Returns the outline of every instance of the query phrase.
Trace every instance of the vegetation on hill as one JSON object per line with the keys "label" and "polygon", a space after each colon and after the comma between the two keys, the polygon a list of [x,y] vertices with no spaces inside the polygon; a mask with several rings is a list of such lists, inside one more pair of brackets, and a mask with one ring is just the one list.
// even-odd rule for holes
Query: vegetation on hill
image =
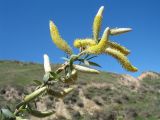
{"label": "vegetation on hill", "polygon": [[[47,98],[43,98],[42,100],[37,99],[37,105],[38,109],[44,109],[53,107],[57,110],[56,114],[42,120],[49,120],[53,119],[57,120],[61,119],[86,120],[156,120],[160,119],[160,113],[159,115],[160,107],[160,74],[153,72],[145,72],[140,76],[138,78],[134,78],[128,75],[123,75],[112,73],[105,72],[101,72],[99,75],[95,75],[82,73],[79,73],[79,79],[74,87],[78,88],[67,96],[62,100],[55,98],[51,96]],[[15,103],[19,102],[28,92],[33,90],[32,88],[34,87],[33,80],[37,79],[41,80],[43,72],[43,65],[34,63],[27,63],[16,61],[0,61],[0,106],[9,105],[13,110]],[[56,69],[60,65],[52,65],[52,69]],[[31,117],[32,120],[40,120],[34,117]],[[27,83],[29,85],[24,87]]]}

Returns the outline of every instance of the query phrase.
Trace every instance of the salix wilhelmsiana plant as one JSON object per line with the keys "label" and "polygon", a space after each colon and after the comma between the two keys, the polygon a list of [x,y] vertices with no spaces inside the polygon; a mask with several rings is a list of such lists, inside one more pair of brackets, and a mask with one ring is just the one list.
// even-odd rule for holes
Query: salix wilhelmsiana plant
{"label": "salix wilhelmsiana plant", "polygon": [[[100,65],[96,63],[91,61],[93,58],[97,57],[102,54],[111,56],[118,60],[122,67],[128,71],[132,72],[136,72],[138,69],[131,64],[127,57],[130,53],[130,50],[119,44],[110,40],[110,36],[123,34],[124,33],[131,31],[131,28],[114,28],[112,29],[108,27],[107,26],[103,33],[101,38],[100,33],[102,21],[103,16],[102,16],[104,9],[103,5],[98,11],[94,19],[93,24],[93,38],[83,38],[85,39],[79,38],[75,39],[74,44],[73,42],[74,47],[78,48],[80,53],[76,54],[74,53],[71,48],[68,44],[61,36],[54,22],[50,21],[49,23],[50,29],[50,34],[52,39],[54,43],[57,47],[65,52],[68,56],[62,58],[66,61],[55,71],[52,71],[48,55],[46,53],[44,56],[44,69],[45,73],[43,79],[44,80],[34,80],[34,81],[37,85],[36,90],[31,93],[30,94],[25,96],[21,103],[18,104],[15,111],[13,111],[8,108],[2,108],[0,112],[0,119],[3,120],[27,120],[22,118],[24,112],[27,112],[32,115],[40,118],[45,117],[46,117],[55,113],[56,112],[54,109],[47,111],[41,112],[43,111],[39,111],[32,107],[31,103],[34,103],[36,99],[41,99],[38,97],[42,96],[49,95],[62,99],[73,90],[72,83],[73,85],[78,78],[78,75],[79,71],[82,72],[93,74],[97,74],[101,73],[97,70],[90,67],[95,66],[100,67]],[[69,85],[69,87],[65,87],[60,89],[60,90],[55,89],[55,84],[60,83]],[[78,60],[80,64],[75,64]]]}

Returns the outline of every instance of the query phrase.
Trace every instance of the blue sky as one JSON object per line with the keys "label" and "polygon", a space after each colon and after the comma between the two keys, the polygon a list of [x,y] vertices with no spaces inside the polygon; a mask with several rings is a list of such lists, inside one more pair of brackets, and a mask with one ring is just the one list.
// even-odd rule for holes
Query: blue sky
{"label": "blue sky", "polygon": [[129,27],[134,28],[132,32],[118,36],[111,37],[111,41],[112,40],[121,44],[127,47],[131,50],[131,54],[129,55],[129,59],[135,66],[139,68],[139,72],[135,73],[125,72],[127,71],[123,70],[117,61],[109,56],[101,56],[94,60],[103,66],[102,70],[118,73],[130,74],[136,76],[138,76],[141,72],[151,70],[155,71],[160,72],[160,29],[160,0],[0,0],[0,60],[11,60],[30,61],[42,63],[43,61],[43,54],[47,53],[52,61],[52,63],[62,62],[64,61],[59,58],[64,56],[65,54],[61,51],[55,47],[51,40],[49,30],[49,20],[53,20],[57,26],[62,36],[66,41],[72,45],[75,38],[82,38],[91,37],[92,33],[92,25],[93,19],[99,8],[102,4],[105,8],[103,17],[102,32],[108,25],[110,28],[119,27]]}

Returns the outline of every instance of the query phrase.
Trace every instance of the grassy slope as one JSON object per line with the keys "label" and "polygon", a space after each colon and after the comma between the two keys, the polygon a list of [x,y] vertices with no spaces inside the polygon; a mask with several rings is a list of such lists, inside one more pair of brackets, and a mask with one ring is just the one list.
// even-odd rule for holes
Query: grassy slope
{"label": "grassy slope", "polygon": [[[131,88],[124,86],[120,85],[118,81],[119,77],[119,75],[118,74],[102,72],[100,75],[96,75],[84,74],[80,73],[79,76],[79,80],[78,85],[82,87],[86,86],[92,83],[106,83],[111,86],[115,89],[111,89],[110,87],[106,87],[98,88],[93,86],[84,88],[84,94],[88,99],[92,100],[104,109],[102,113],[98,116],[99,117],[105,120],[109,119],[114,120],[114,116],[116,116],[116,119],[122,119],[123,120],[124,118],[132,120],[132,119],[141,120],[156,120],[160,119],[160,79],[150,80],[152,79],[147,78],[141,81],[141,86],[138,92],[132,91]],[[42,79],[43,75],[43,65],[39,64],[29,63],[23,63],[16,61],[0,61],[0,86],[9,85],[15,85],[24,86],[24,85],[32,83],[32,80],[37,79]],[[85,118],[88,119],[93,119],[98,120],[97,116],[87,116],[86,114]],[[53,68],[57,68],[57,65],[54,65]],[[84,119],[84,117],[79,117],[79,119]],[[65,98],[68,99],[70,98]]]}
{"label": "grassy slope", "polygon": [[[17,61],[0,61],[0,85],[4,85],[8,84],[13,85],[23,85],[28,84],[32,82],[32,80],[36,79],[41,80],[43,77],[44,72],[42,64],[31,63],[25,63]],[[81,79],[84,80],[89,79],[89,81],[98,80],[99,82],[103,82],[106,81],[106,77],[108,79],[114,79],[112,73],[107,73],[103,72],[99,75],[86,74],[80,73],[79,77],[80,81]],[[57,68],[58,65],[54,65],[52,66],[53,70]]]}

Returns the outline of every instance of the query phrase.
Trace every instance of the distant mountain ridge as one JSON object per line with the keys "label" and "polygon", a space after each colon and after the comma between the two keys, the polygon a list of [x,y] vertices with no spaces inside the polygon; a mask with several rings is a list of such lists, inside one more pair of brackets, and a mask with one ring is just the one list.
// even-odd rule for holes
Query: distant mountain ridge
{"label": "distant mountain ridge", "polygon": [[[134,77],[127,74],[121,74],[121,76],[123,76],[123,77],[125,76],[128,77],[128,78],[131,77],[131,79],[139,79],[140,80],[148,78],[149,76],[150,78],[155,78],[155,79],[160,77],[160,73],[157,72],[154,72],[154,71],[146,71],[141,73],[138,77]],[[42,67],[41,69],[43,69],[43,65],[40,64],[35,62],[22,62],[17,60],[0,60],[0,64],[3,64],[3,63],[9,63],[9,64],[12,64],[13,63],[13,64],[16,64],[20,66],[21,65],[21,66],[24,66],[24,67],[28,65],[31,65],[32,66],[32,65],[38,65]],[[52,65],[53,66],[53,68],[57,68],[59,66],[59,64],[55,64],[55,65],[54,64]],[[116,75],[116,73],[111,73],[111,72],[108,72],[108,73],[115,74]],[[117,74],[117,75],[120,75],[120,74]]]}
{"label": "distant mountain ridge", "polygon": [[149,78],[152,79],[156,79],[160,78],[160,73],[155,72],[151,71],[146,71],[148,72],[143,72],[138,78],[139,80],[140,78],[140,80]]}

